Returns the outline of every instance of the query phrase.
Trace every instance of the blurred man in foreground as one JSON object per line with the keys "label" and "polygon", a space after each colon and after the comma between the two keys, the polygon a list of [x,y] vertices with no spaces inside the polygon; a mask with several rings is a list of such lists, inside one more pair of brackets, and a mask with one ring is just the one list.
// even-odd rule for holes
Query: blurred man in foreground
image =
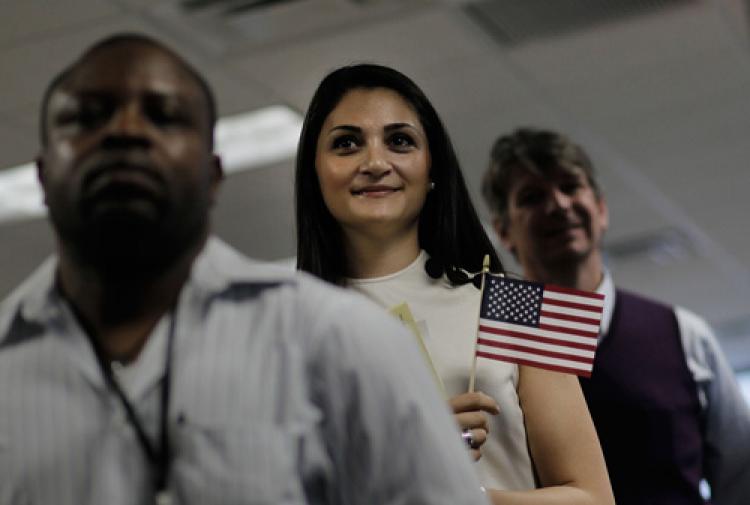
{"label": "blurred man in foreground", "polygon": [[451,419],[408,335],[399,324],[369,305],[309,278],[251,262],[211,235],[208,217],[223,175],[219,160],[213,153],[214,99],[204,79],[178,55],[152,39],[136,35],[118,35],[95,44],[52,82],[43,100],[39,176],[57,242],[57,252],[0,306],[0,504],[45,503],[67,504],[222,503],[484,503],[479,486]]}

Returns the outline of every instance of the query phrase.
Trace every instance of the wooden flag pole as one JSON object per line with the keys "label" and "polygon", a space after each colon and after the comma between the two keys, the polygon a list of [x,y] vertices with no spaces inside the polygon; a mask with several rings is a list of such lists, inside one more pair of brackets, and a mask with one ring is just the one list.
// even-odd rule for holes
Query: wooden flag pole
{"label": "wooden flag pole", "polygon": [[479,320],[481,316],[481,310],[485,284],[485,278],[490,269],[490,256],[485,254],[483,261],[483,267],[481,273],[480,298],[479,308],[477,314],[477,333],[475,339],[475,346],[473,360],[470,377],[468,393],[474,392],[475,386],[477,363],[478,340],[479,336]]}

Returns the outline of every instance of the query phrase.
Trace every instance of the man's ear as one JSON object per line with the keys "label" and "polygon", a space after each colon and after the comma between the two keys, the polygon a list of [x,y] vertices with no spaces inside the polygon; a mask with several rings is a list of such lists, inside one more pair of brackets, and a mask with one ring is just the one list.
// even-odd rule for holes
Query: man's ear
{"label": "man's ear", "polygon": [[45,205],[47,204],[46,187],[46,167],[42,155],[36,155],[35,162],[37,174],[37,179],[39,183],[43,193],[43,201]]}
{"label": "man's ear", "polygon": [[497,215],[493,215],[492,218],[492,227],[495,231],[495,233],[502,243],[504,248],[508,249],[508,221],[504,218]]}
{"label": "man's ear", "polygon": [[609,221],[609,215],[608,206],[605,197],[601,194],[597,199],[597,205],[599,212],[600,218],[600,222],[602,226],[602,230],[603,232],[608,229]]}
{"label": "man's ear", "polygon": [[515,248],[509,234],[507,216],[500,217],[502,216],[495,215],[493,217],[492,224],[502,246],[508,251],[515,256]]}
{"label": "man's ear", "polygon": [[222,161],[219,155],[215,154],[212,154],[210,163],[211,177],[211,205],[215,203],[219,188],[225,177]]}

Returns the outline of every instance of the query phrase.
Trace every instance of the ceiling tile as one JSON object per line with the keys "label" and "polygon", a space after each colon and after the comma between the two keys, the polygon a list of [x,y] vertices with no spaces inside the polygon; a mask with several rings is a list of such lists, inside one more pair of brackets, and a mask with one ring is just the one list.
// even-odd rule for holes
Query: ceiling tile
{"label": "ceiling tile", "polygon": [[420,10],[392,19],[375,23],[360,25],[352,24],[346,29],[323,34],[319,33],[309,39],[273,48],[234,60],[233,66],[249,77],[261,80],[287,98],[288,103],[302,110],[306,108],[316,86],[327,73],[339,66],[356,62],[373,62],[392,66],[418,80],[418,70],[440,62],[446,63],[460,60],[476,50],[463,25],[456,23],[456,11],[452,9],[435,8],[428,10]]}
{"label": "ceiling tile", "polygon": [[3,9],[2,31],[0,29],[0,48],[7,48],[12,46],[34,44],[49,38],[56,38],[65,33],[70,33],[81,29],[85,30],[93,24],[97,23],[108,17],[118,15],[120,11],[115,2],[96,0],[69,0],[61,1],[25,0],[14,2]]}

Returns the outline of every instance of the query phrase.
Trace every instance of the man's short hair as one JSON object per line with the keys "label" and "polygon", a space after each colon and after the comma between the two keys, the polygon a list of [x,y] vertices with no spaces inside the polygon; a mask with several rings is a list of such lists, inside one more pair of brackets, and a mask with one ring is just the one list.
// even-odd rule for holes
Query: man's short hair
{"label": "man's short hair", "polygon": [[482,180],[482,193],[491,211],[502,218],[507,211],[509,191],[515,175],[519,173],[528,172],[538,175],[545,176],[558,170],[572,171],[578,168],[582,170],[598,198],[602,194],[592,162],[584,150],[562,134],[549,130],[530,128],[519,128],[511,133],[498,138],[491,151],[489,166]]}
{"label": "man's short hair", "polygon": [[48,141],[47,118],[50,99],[53,93],[67,82],[81,67],[91,55],[103,49],[113,46],[130,43],[151,46],[167,54],[190,76],[195,80],[204,96],[206,101],[209,123],[210,146],[213,146],[213,132],[217,117],[217,109],[215,97],[206,79],[191,65],[182,57],[162,42],[146,35],[135,33],[119,33],[103,39],[87,49],[81,56],[55,76],[44,91],[41,104],[40,113],[39,133],[42,146],[46,146]]}

